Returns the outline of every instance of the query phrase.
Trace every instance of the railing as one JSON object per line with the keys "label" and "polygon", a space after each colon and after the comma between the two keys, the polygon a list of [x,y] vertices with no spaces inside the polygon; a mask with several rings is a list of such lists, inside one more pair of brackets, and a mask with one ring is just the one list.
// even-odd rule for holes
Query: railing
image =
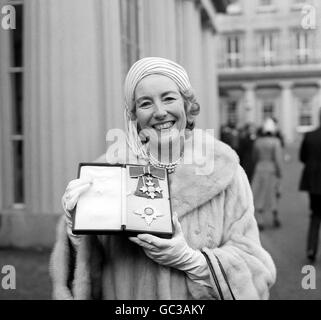
{"label": "railing", "polygon": [[248,68],[268,68],[266,69],[272,68],[284,66],[284,67],[289,66],[305,66],[312,65],[321,64],[321,59],[319,58],[308,58],[304,61],[302,56],[302,60],[300,62],[299,58],[295,59],[285,60],[280,60],[280,59],[267,62],[261,61],[252,61],[243,62],[239,61],[234,63],[235,64],[229,64],[228,62],[222,63],[218,63],[218,67],[219,69],[230,70],[240,70]]}

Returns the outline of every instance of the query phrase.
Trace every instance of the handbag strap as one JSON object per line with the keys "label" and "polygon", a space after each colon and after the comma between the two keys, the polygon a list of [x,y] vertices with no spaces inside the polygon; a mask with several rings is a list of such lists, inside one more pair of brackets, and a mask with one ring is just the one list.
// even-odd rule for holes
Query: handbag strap
{"label": "handbag strap", "polygon": [[220,298],[220,300],[224,300],[224,297],[218,280],[214,269],[212,264],[207,254],[202,250],[201,251],[201,252],[204,256],[206,260],[211,273],[213,278],[219,294]]}
{"label": "handbag strap", "polygon": [[[217,277],[213,266],[207,254],[202,250],[201,251],[201,252],[204,256],[206,260],[213,278],[219,294],[221,300],[225,300]],[[217,261],[222,274],[225,281],[227,285],[230,292],[231,296],[233,300],[236,300],[232,290],[229,283],[227,276],[223,267],[219,259],[216,255],[214,255]]]}
{"label": "handbag strap", "polygon": [[224,278],[229,290],[233,300],[236,300],[232,290],[229,283],[227,276],[223,267],[218,257],[215,254],[215,257],[217,261],[220,268],[222,274]]}

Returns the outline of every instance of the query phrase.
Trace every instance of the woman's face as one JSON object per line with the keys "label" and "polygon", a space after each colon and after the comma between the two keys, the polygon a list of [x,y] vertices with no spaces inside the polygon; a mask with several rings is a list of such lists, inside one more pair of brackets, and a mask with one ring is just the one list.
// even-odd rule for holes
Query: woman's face
{"label": "woman's face", "polygon": [[169,137],[174,138],[186,127],[186,116],[184,106],[184,101],[175,82],[166,76],[160,75],[151,75],[142,79],[138,84],[135,90],[135,101],[137,122],[141,130],[148,129],[152,129],[161,139],[168,140]]}

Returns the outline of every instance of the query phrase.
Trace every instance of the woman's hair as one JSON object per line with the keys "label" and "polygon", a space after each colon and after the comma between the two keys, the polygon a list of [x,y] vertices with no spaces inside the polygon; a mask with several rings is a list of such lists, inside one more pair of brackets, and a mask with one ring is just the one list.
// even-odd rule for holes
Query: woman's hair
{"label": "woman's hair", "polygon": [[181,95],[184,101],[184,105],[187,122],[186,125],[186,129],[191,130],[193,130],[195,126],[195,120],[196,116],[200,113],[200,106],[197,100],[193,91],[191,90],[182,91],[180,90]]}

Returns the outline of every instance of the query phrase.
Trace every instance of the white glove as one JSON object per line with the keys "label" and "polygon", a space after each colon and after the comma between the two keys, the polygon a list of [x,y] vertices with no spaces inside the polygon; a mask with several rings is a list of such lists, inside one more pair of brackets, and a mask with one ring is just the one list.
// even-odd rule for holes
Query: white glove
{"label": "white glove", "polygon": [[207,263],[202,253],[189,247],[185,239],[176,213],[173,216],[174,232],[172,239],[164,239],[148,234],[140,234],[135,237],[128,238],[133,242],[141,246],[148,257],[159,264],[166,266],[175,268],[185,272],[190,279],[199,282],[204,285],[210,286],[210,278]]}
{"label": "white glove", "polygon": [[72,211],[77,203],[79,198],[82,193],[88,190],[92,183],[92,179],[76,179],[71,181],[70,181],[62,198],[62,204],[65,214],[67,225],[67,232],[70,239],[75,246],[79,243],[80,236],[74,235],[72,232]]}

